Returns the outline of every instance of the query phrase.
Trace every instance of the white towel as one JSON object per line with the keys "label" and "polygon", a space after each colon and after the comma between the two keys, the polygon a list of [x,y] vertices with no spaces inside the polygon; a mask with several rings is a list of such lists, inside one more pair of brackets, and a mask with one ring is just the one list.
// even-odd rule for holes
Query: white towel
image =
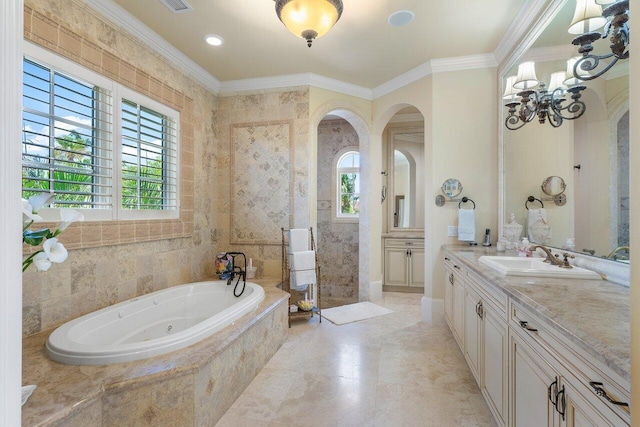
{"label": "white towel", "polygon": [[300,252],[309,250],[309,229],[290,229],[289,249],[289,253]]}
{"label": "white towel", "polygon": [[458,240],[461,241],[471,242],[475,241],[475,224],[474,209],[458,209]]}
{"label": "white towel", "polygon": [[527,232],[529,241],[534,241],[531,236],[530,227],[537,223],[540,217],[547,224],[547,216],[545,207],[538,209],[529,209],[527,219]]}
{"label": "white towel", "polygon": [[303,251],[299,252],[294,252],[292,255],[292,262],[291,269],[295,271],[299,271],[306,270],[315,269],[315,251]]}
{"label": "white towel", "polygon": [[309,284],[316,284],[315,255],[315,251],[302,251],[300,252],[294,252],[291,256],[291,288],[301,291],[306,290]]}
{"label": "white towel", "polygon": [[299,291],[305,291],[310,284],[316,284],[316,273],[314,268],[313,270],[291,271],[290,284],[291,289]]}

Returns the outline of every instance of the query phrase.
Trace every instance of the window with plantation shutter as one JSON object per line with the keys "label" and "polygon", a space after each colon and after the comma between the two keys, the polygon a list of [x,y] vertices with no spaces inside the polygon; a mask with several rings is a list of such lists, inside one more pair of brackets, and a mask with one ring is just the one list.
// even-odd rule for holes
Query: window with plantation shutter
{"label": "window with plantation shutter", "polygon": [[171,210],[177,208],[177,181],[176,166],[177,162],[176,137],[176,123],[168,116],[127,99],[123,99],[121,104],[122,138],[121,150],[122,170],[122,208],[126,210],[134,209],[143,210]]}
{"label": "window with plantation shutter", "polygon": [[43,192],[56,192],[56,206],[79,208],[112,209],[113,205],[112,185],[113,179],[111,116],[111,92],[96,85],[74,78],[25,58],[23,65],[23,93],[22,176],[24,198]]}
{"label": "window with plantation shutter", "polygon": [[22,197],[26,199],[40,193],[55,193],[55,203],[38,213],[46,220],[58,219],[56,209],[68,207],[81,210],[87,220],[154,219],[179,219],[179,113],[169,107],[34,45],[26,43],[23,69]]}

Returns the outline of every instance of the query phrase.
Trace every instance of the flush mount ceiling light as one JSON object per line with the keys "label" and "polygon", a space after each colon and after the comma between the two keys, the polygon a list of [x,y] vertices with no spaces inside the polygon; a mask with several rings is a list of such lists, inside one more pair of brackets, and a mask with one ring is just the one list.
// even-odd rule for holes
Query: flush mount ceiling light
{"label": "flush mount ceiling light", "polygon": [[[575,62],[572,75],[577,79],[585,81],[594,79],[602,75],[615,65],[619,59],[629,59],[629,28],[628,24],[629,14],[629,0],[577,0],[575,14],[568,30],[569,34],[579,34],[571,43],[579,47],[579,53],[583,55]],[[610,41],[611,53],[600,55],[592,54],[593,48],[592,43],[611,34]],[[596,32],[604,25],[604,33]],[[601,5],[610,5],[603,11]]]}
{"label": "flush mount ceiling light", "polygon": [[[540,124],[547,122],[553,127],[560,127],[564,120],[573,120],[582,116],[586,110],[586,105],[580,100],[581,92],[587,87],[582,85],[567,86],[566,71],[561,71],[551,74],[550,84],[548,90],[544,82],[539,82],[535,75],[535,62],[526,62],[519,65],[517,75],[507,77],[505,92],[503,98],[506,102],[505,106],[509,108],[505,122],[505,126],[510,130],[517,130],[537,117]],[[563,104],[568,101],[567,94],[571,99],[567,106]]]}
{"label": "flush mount ceiling light", "polygon": [[215,46],[219,46],[223,44],[224,43],[224,39],[220,36],[214,34],[210,34],[206,36],[205,35],[204,40],[210,45]]}
{"label": "flush mount ceiling light", "polygon": [[391,14],[388,18],[388,23],[392,26],[405,26],[412,22],[415,16],[413,12],[409,10],[400,10]]}
{"label": "flush mount ceiling light", "polygon": [[306,40],[310,48],[313,40],[320,37],[328,32],[340,18],[343,10],[343,5],[341,0],[275,0],[275,10],[278,17],[281,21],[293,34]]}

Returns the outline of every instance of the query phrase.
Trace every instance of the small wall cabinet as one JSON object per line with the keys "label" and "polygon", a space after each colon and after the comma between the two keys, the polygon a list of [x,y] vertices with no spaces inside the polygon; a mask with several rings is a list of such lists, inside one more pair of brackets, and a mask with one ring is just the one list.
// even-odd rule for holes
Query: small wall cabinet
{"label": "small wall cabinet", "polygon": [[410,239],[388,238],[384,240],[384,290],[393,290],[423,292],[424,286],[424,240],[420,239]]}

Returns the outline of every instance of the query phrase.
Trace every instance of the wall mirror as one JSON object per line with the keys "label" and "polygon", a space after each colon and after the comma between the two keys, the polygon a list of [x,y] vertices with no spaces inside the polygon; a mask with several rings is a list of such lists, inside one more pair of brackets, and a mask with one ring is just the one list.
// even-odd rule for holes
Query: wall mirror
{"label": "wall mirror", "polygon": [[[629,84],[628,61],[620,61],[602,77],[584,83],[588,88],[581,93],[587,111],[577,120],[566,120],[558,127],[554,128],[548,123],[540,124],[536,119],[517,130],[507,130],[504,124],[508,109],[502,106],[501,133],[501,161],[503,177],[501,181],[500,222],[502,228],[512,212],[518,222],[525,225],[524,235],[526,235],[527,213],[525,206],[528,196],[548,199],[547,190],[552,195],[561,190],[567,205],[559,207],[552,203],[544,203],[547,221],[551,229],[546,244],[560,249],[575,238],[575,251],[628,263],[629,225],[629,173],[628,90]],[[503,91],[507,77],[516,74],[519,63],[534,60],[538,80],[549,84],[552,73],[567,69],[567,59],[578,54],[567,31],[575,10],[575,2],[566,0],[554,3],[554,15],[521,57],[515,58],[500,70]],[[609,44],[606,40],[593,45],[605,54]]]}
{"label": "wall mirror", "polygon": [[405,126],[399,123],[388,127],[388,146],[387,165],[388,173],[387,177],[389,190],[388,221],[390,231],[397,230],[424,229],[424,126]]}
{"label": "wall mirror", "polygon": [[441,187],[442,192],[449,198],[453,198],[458,196],[462,191],[463,187],[460,182],[460,181],[454,178],[450,178],[445,181]]}
{"label": "wall mirror", "polygon": [[554,176],[549,176],[541,183],[541,188],[544,193],[549,196],[556,196],[562,194],[566,189],[566,183],[562,177]]}

